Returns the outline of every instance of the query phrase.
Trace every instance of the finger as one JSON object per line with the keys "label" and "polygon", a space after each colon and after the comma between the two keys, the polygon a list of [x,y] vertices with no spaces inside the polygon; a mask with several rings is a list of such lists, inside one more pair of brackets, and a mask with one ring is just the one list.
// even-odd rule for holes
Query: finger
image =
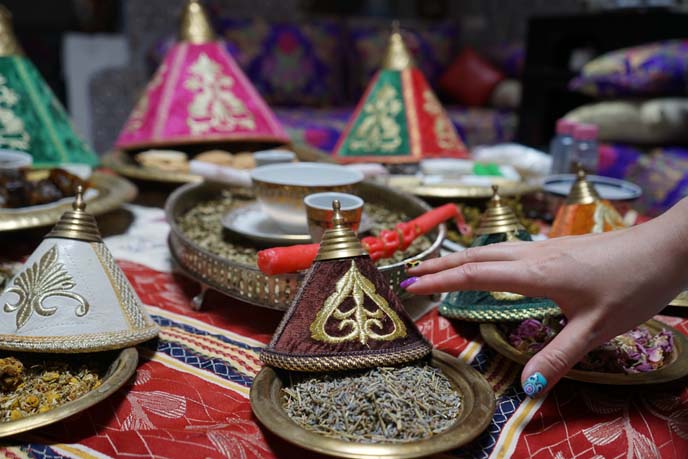
{"label": "finger", "polygon": [[410,292],[416,294],[429,294],[460,290],[505,291],[531,296],[546,296],[546,285],[530,273],[525,264],[520,261],[498,261],[492,262],[470,263],[436,273],[423,276],[406,279],[401,286]]}
{"label": "finger", "polygon": [[525,393],[532,398],[545,394],[577,363],[591,350],[597,345],[596,338],[587,320],[581,318],[569,322],[551,342],[531,358],[524,368],[521,379],[521,383]]}
{"label": "finger", "polygon": [[497,261],[512,261],[523,255],[527,252],[527,247],[525,242],[504,242],[481,247],[469,248],[465,250],[445,256],[425,261],[417,266],[408,268],[408,273],[415,276],[425,275],[435,273],[470,263],[478,262]]}

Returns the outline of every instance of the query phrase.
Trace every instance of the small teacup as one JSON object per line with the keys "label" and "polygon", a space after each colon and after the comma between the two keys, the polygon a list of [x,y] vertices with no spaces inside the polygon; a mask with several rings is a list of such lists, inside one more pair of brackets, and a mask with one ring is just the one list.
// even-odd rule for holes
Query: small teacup
{"label": "small teacup", "polygon": [[361,222],[362,213],[364,202],[360,197],[351,194],[334,192],[323,192],[308,195],[304,198],[304,202],[306,209],[308,225],[308,229],[313,242],[319,243],[326,229],[332,228],[332,221],[334,213],[332,207],[333,200],[339,200],[341,207],[340,211],[345,224],[357,232]]}

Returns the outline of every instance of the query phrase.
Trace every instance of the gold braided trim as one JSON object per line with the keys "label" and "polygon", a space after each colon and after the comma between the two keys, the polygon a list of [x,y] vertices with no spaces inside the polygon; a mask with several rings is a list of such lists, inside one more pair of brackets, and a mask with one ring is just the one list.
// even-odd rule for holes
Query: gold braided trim
{"label": "gold braided trim", "polygon": [[76,352],[92,352],[114,350],[132,346],[149,340],[156,337],[159,331],[158,326],[154,325],[134,331],[127,331],[108,333],[97,333],[57,337],[59,336],[20,336],[14,335],[0,336],[0,349],[14,351],[24,351],[53,353]]}
{"label": "gold braided trim", "polygon": [[378,352],[361,355],[349,354],[322,356],[312,356],[286,355],[267,349],[263,349],[260,354],[261,361],[268,365],[290,371],[315,372],[325,372],[349,370],[383,366],[391,366],[421,359],[432,351],[432,346],[426,342],[422,342],[410,349],[398,350],[382,354]]}
{"label": "gold braided trim", "polygon": [[491,322],[518,321],[533,318],[539,319],[542,318],[558,316],[562,314],[561,310],[556,306],[523,308],[515,309],[508,307],[499,307],[500,310],[495,309],[487,310],[477,308],[475,309],[464,308],[458,309],[440,305],[439,310],[440,314],[446,317],[473,322]]}
{"label": "gold braided trim", "polygon": [[126,319],[131,330],[144,328],[153,324],[152,320],[145,314],[142,308],[141,302],[122,270],[118,266],[111,253],[103,242],[99,242],[90,244],[96,254],[109,280],[118,299],[123,315]]}

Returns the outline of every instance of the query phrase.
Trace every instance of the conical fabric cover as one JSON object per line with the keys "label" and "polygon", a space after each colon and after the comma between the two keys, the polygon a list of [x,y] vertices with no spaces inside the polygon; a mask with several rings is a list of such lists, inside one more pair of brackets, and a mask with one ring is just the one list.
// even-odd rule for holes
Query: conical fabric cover
{"label": "conical fabric cover", "polygon": [[307,274],[300,290],[277,330],[269,346],[261,352],[261,358],[266,364],[287,370],[316,372],[345,370],[399,364],[420,359],[429,353],[432,347],[422,336],[387,283],[369,257],[365,255],[353,258],[315,262]]}
{"label": "conical fabric cover", "polygon": [[585,172],[579,168],[578,176],[565,202],[558,210],[549,235],[550,238],[571,235],[579,235],[591,233],[601,233],[626,227],[622,217],[610,202],[600,197],[595,189],[593,184],[587,181]]}
{"label": "conical fabric cover", "polygon": [[[170,49],[140,98],[115,143],[118,148],[132,150],[154,147],[226,142],[250,142],[284,143],[290,141],[274,115],[221,42],[212,40],[212,32],[203,11],[199,14],[200,4],[190,0],[182,20],[183,27],[181,41]],[[199,35],[198,29],[206,32]]]}
{"label": "conical fabric cover", "polygon": [[5,350],[62,353],[102,351],[129,347],[157,336],[158,328],[145,311],[137,295],[98,234],[94,219],[80,209],[68,212],[28,259],[22,271],[17,274],[0,295],[0,349]]}
{"label": "conical fabric cover", "polygon": [[31,61],[23,55],[13,34],[9,14],[5,8],[0,5],[0,148],[22,151],[31,154],[35,165],[52,166],[64,163],[84,163],[90,165],[97,165],[99,161],[95,153],[75,133],[67,113]]}
{"label": "conical fabric cover", "polygon": [[395,30],[390,37],[390,44],[383,67],[373,77],[341,136],[335,148],[334,157],[340,162],[366,162],[399,163],[417,162],[425,158],[447,157],[468,158],[467,151],[447,114],[420,70],[414,66],[399,32]]}
{"label": "conical fabric cover", "polygon": [[[449,293],[439,307],[439,311],[442,315],[467,321],[484,322],[516,321],[531,318],[541,318],[560,315],[561,311],[555,303],[545,298],[532,298],[508,292],[468,291],[459,291]],[[474,240],[471,247],[476,247],[508,241],[532,241],[531,236],[518,221],[514,213],[509,207],[502,203],[496,190],[478,229],[478,235]]]}
{"label": "conical fabric cover", "polygon": [[385,279],[361,245],[355,233],[345,225],[340,212],[339,201],[333,203],[334,212],[333,227],[325,231],[316,260],[306,275],[294,300],[275,333],[269,346],[261,352],[261,360],[269,365],[287,370],[315,372],[346,370],[407,363],[421,358],[431,353],[432,347],[422,336]]}

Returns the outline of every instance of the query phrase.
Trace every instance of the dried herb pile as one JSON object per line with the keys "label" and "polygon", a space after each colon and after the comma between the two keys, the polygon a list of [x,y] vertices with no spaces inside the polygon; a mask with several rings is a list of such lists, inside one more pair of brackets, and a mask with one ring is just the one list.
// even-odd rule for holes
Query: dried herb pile
{"label": "dried herb pile", "polygon": [[[254,201],[254,197],[247,191],[242,192],[224,190],[220,198],[199,203],[178,219],[177,223],[184,234],[201,247],[217,255],[243,264],[256,266],[257,260],[257,253],[259,249],[251,241],[233,236],[224,230],[221,220],[226,213],[237,207],[246,205]],[[372,234],[377,236],[381,230],[394,228],[396,224],[410,219],[412,217],[390,210],[383,206],[366,202],[365,211],[373,222]],[[430,247],[432,241],[424,236],[418,238],[403,252],[397,252],[390,258],[382,259],[377,262],[377,266],[383,266],[399,262],[409,257],[420,253]]]}
{"label": "dried herb pile", "polygon": [[[583,370],[616,373],[645,373],[661,368],[670,358],[673,352],[673,336],[671,331],[664,329],[658,333],[654,334],[645,326],[639,326],[606,342],[586,355],[575,367]],[[566,318],[549,318],[541,321],[534,319],[527,319],[515,326],[511,325],[503,325],[503,332],[511,345],[522,352],[530,354],[535,354],[554,338],[566,324]]]}
{"label": "dried herb pile", "polygon": [[0,358],[0,422],[12,421],[32,415],[49,411],[67,402],[75,400],[90,391],[100,386],[105,370],[98,365],[78,359],[72,360],[43,360],[38,358],[20,357],[21,361],[14,357]]}
{"label": "dried herb pile", "polygon": [[461,406],[461,397],[440,370],[425,363],[402,367],[384,367],[353,373],[294,377],[288,386],[282,389],[284,407],[290,418],[305,429],[330,437],[362,443],[398,443],[426,439],[446,430],[454,423]]}

